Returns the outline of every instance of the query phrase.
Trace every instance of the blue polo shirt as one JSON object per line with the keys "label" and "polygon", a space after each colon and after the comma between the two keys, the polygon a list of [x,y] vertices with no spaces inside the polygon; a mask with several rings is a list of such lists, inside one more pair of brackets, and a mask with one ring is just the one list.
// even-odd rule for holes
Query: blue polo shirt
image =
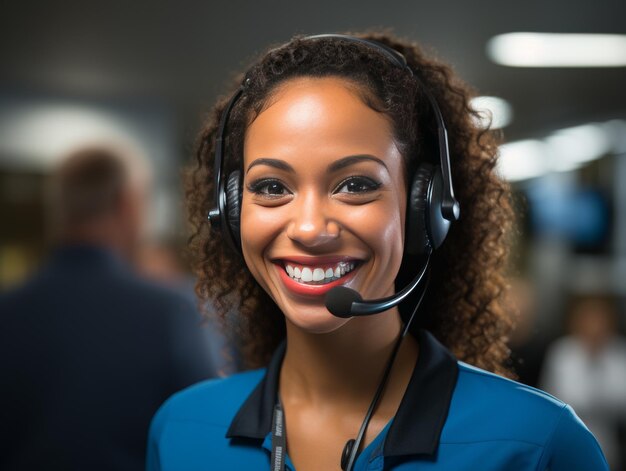
{"label": "blue polo shirt", "polygon": [[[541,391],[498,376],[459,361],[427,331],[420,331],[418,335],[420,354],[406,391],[396,415],[370,444],[361,452],[355,465],[355,471],[375,470],[472,471],[584,471],[609,470],[597,441],[568,405]],[[186,389],[170,398],[155,415],[150,430],[147,463],[148,471],[237,470],[270,470],[272,412],[276,401],[279,374],[285,349],[284,343],[276,352],[267,368],[243,373],[224,379],[206,381]],[[295,470],[287,455],[286,470]]]}

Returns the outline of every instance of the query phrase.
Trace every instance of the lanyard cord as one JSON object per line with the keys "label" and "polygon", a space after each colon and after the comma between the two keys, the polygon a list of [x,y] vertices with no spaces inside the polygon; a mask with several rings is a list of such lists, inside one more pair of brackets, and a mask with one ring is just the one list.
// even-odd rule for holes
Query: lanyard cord
{"label": "lanyard cord", "polygon": [[[411,324],[423,300],[430,277],[430,270],[427,279],[418,301],[409,319],[395,344],[385,369],[381,380],[359,430],[356,439],[350,439],[346,444],[343,451],[341,459],[341,467],[343,471],[352,471],[354,465],[356,460],[361,443],[365,435],[366,430],[385,389],[392,367],[400,347],[402,341],[408,332]],[[277,397],[277,401],[274,408],[272,431],[271,471],[284,471],[285,467],[286,443],[286,438],[284,422],[284,416],[280,397]]]}
{"label": "lanyard cord", "polygon": [[278,397],[274,410],[272,422],[273,423],[272,432],[271,471],[284,471],[285,467],[284,463],[286,451],[286,442],[283,411],[280,397]]}

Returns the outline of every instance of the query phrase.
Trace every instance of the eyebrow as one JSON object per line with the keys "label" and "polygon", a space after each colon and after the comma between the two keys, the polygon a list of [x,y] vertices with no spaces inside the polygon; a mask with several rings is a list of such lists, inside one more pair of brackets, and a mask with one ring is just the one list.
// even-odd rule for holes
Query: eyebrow
{"label": "eyebrow", "polygon": [[248,173],[252,167],[259,165],[265,165],[290,172],[291,173],[295,173],[294,168],[286,162],[282,160],[270,158],[260,158],[253,161],[247,168],[246,173]]}
{"label": "eyebrow", "polygon": [[366,154],[360,154],[358,155],[346,156],[334,162],[328,166],[328,171],[333,172],[355,164],[359,163],[363,161],[373,161],[381,165],[387,170],[387,165],[380,159],[372,155]]}
{"label": "eyebrow", "polygon": [[[328,166],[328,172],[334,172],[349,166],[365,161],[373,161],[381,165],[387,170],[387,165],[380,159],[372,155],[366,154],[358,154],[344,157],[334,162]],[[253,166],[261,165],[265,165],[292,173],[296,173],[293,167],[283,160],[271,158],[260,158],[253,161],[247,168],[246,173],[248,173]]]}

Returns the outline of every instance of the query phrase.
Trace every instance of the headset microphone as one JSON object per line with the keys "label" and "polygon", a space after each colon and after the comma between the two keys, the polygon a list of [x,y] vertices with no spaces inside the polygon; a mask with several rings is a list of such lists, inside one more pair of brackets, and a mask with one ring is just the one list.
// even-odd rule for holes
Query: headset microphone
{"label": "headset microphone", "polygon": [[396,294],[385,298],[364,301],[359,293],[352,289],[342,286],[335,287],[328,292],[325,298],[325,303],[326,307],[334,316],[342,318],[347,318],[355,316],[363,316],[375,314],[385,311],[397,305],[407,298],[419,285],[428,269],[430,261],[430,253],[429,251],[425,264],[420,272],[409,284]]}

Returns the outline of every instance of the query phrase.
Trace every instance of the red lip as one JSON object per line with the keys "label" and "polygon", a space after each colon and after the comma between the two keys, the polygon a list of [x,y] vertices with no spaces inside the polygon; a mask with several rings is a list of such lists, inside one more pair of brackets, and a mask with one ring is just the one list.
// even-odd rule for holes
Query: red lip
{"label": "red lip", "polygon": [[[341,286],[351,279],[358,270],[358,267],[353,270],[339,279],[323,285],[311,285],[300,283],[291,278],[286,272],[283,266],[275,264],[275,266],[283,283],[289,291],[299,295],[316,297],[325,295],[329,290],[337,286]],[[323,259],[317,257],[313,257],[316,263],[333,263],[336,259],[329,261],[319,261]],[[290,258],[292,261],[306,264],[306,262]]]}

